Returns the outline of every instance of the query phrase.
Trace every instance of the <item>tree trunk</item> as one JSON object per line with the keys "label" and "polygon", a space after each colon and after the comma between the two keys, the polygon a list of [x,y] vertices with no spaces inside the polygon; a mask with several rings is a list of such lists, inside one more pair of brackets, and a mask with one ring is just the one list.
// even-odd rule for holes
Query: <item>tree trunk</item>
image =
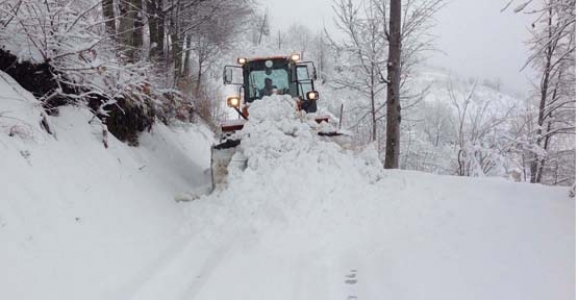
{"label": "tree trunk", "polygon": [[171,45],[173,62],[175,87],[177,86],[180,80],[180,78],[182,74],[182,62],[183,58],[181,50],[182,50],[182,43],[179,38],[178,34],[174,33],[172,34],[171,35]]}
{"label": "tree trunk", "polygon": [[267,18],[267,12],[266,12],[263,17],[259,31],[258,45],[260,45],[262,40],[262,38],[265,32],[265,26],[267,26],[268,19]]}
{"label": "tree trunk", "polygon": [[281,50],[282,41],[281,36],[281,32],[279,29],[278,34],[278,50]]}
{"label": "tree trunk", "polygon": [[143,29],[144,27],[143,13],[144,15],[143,6],[143,0],[132,0],[134,12],[133,14],[134,18],[133,25],[132,40],[133,44],[132,45],[134,49],[133,54],[133,60],[136,61],[141,58],[142,49],[144,42],[144,37],[143,39],[144,31]]}
{"label": "tree trunk", "polygon": [[164,43],[165,37],[164,18],[164,14],[162,10],[162,0],[149,0],[147,7],[148,16],[149,22],[149,36],[151,47],[149,56],[151,61],[159,63],[163,61],[164,57]]}
{"label": "tree trunk", "polygon": [[141,8],[142,6],[142,0],[132,0],[128,1],[121,1],[120,6],[120,17],[119,34],[121,45],[122,45],[128,62],[135,62],[135,54],[138,46],[135,39],[138,36],[135,33],[135,25],[139,12],[137,8],[139,7],[138,2],[141,2]]}
{"label": "tree trunk", "polygon": [[199,55],[198,62],[197,78],[196,82],[195,91],[196,96],[198,97],[200,96],[202,79],[203,71],[202,73],[203,63],[203,59],[202,55]]}
{"label": "tree trunk", "polygon": [[[174,31],[170,34],[170,40],[172,60],[174,75],[174,87],[179,87],[181,80],[183,77],[184,57],[184,53],[183,51],[185,46],[185,42],[182,36],[178,34],[179,29],[175,27],[170,30]],[[176,26],[175,24],[170,27]]]}
{"label": "tree trunk", "polygon": [[199,36],[199,40],[197,46],[200,48],[196,50],[198,60],[197,65],[197,73],[195,90],[195,94],[198,98],[199,97],[201,92],[201,88],[203,72],[203,67],[207,56],[205,51],[207,50],[207,49],[203,47],[207,45],[200,42],[202,38],[203,37]]}
{"label": "tree trunk", "polygon": [[[184,52],[184,61],[182,69],[183,71],[183,75],[185,76],[189,76],[192,74],[191,59],[191,50],[187,50],[185,51]],[[190,49],[192,46],[192,40],[193,36],[189,34],[188,33],[185,37],[184,45],[183,49]]]}
{"label": "tree trunk", "polygon": [[118,36],[119,34],[119,41],[122,47],[125,52],[125,54],[130,61],[131,55],[130,51],[129,46],[132,42],[132,36],[133,22],[131,16],[130,2],[126,1],[121,1],[119,5],[120,19]]}
{"label": "tree trunk", "polygon": [[[538,173],[537,171],[536,181],[537,183],[541,182],[544,170],[544,168],[546,161],[546,157],[544,157],[540,160],[539,164]],[[551,135],[547,135],[544,140],[544,144],[543,148],[546,152],[548,150],[550,141]],[[547,131],[548,132],[550,131],[552,126],[552,122],[548,120]]]}
{"label": "tree trunk", "polygon": [[127,32],[130,32],[132,27],[132,23],[130,21],[129,17],[129,13],[130,3],[125,1],[121,1],[119,5],[119,26],[118,30],[119,40],[122,44],[126,43],[128,37],[132,37],[132,35],[127,35]]}
{"label": "tree trunk", "polygon": [[180,81],[182,75],[183,59],[183,44],[182,37],[180,31],[180,24],[181,24],[179,19],[181,6],[181,0],[172,0],[170,5],[174,6],[171,13],[169,28],[170,38],[170,44],[172,57],[173,69],[173,79],[174,81],[173,86],[177,88],[179,87]]}
{"label": "tree trunk", "polygon": [[400,100],[401,46],[401,0],[390,0],[390,34],[388,60],[387,70],[388,72],[387,107],[386,149],[385,163],[384,166],[387,169],[394,169],[399,168],[400,140],[400,134],[401,112]]}
{"label": "tree trunk", "polygon": [[[536,143],[541,148],[542,138],[542,126],[544,125],[546,104],[549,90],[551,71],[552,58],[554,49],[552,38],[552,7],[549,8],[548,31],[549,44],[546,50],[546,64],[543,72],[543,76],[540,89],[540,99],[538,117],[537,123],[538,127],[536,133],[537,136]],[[531,183],[539,183],[541,178],[538,172],[542,169],[540,166],[540,159],[537,154],[533,154],[533,159],[530,165],[530,171]]]}
{"label": "tree trunk", "polygon": [[114,12],[114,4],[113,0],[102,0],[103,17],[105,21],[106,31],[109,36],[114,37],[116,34],[116,26]]}
{"label": "tree trunk", "polygon": [[377,139],[377,115],[375,101],[375,75],[374,73],[375,67],[372,62],[371,71],[370,85],[371,89],[370,94],[371,106],[372,128],[372,140],[370,141],[375,142]]}

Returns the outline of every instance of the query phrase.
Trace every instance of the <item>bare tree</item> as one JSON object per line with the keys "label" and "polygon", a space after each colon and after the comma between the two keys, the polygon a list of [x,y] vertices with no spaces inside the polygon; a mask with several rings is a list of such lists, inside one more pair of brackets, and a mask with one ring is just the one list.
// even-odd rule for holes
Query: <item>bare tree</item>
{"label": "bare tree", "polygon": [[[248,20],[247,18],[249,27],[247,31],[250,33],[250,39],[253,45],[259,45],[263,42],[264,38],[270,36],[271,32],[268,13],[266,9],[262,14],[259,10],[253,9],[247,12],[250,14]],[[247,6],[242,12],[244,15],[247,11],[246,10]],[[246,15],[242,17],[247,17]]]}
{"label": "bare tree", "polygon": [[[412,95],[403,88],[413,65],[419,62],[421,53],[433,49],[432,40],[427,33],[433,24],[431,20],[433,16],[444,4],[444,0],[428,0],[424,1],[406,0],[399,5],[399,39],[397,43],[400,48],[399,56],[389,52],[391,47],[395,48],[396,43],[392,43],[390,2],[386,0],[373,0],[363,1],[356,4],[352,1],[335,1],[334,10],[336,14],[336,23],[341,32],[345,34],[345,41],[336,41],[326,32],[328,40],[334,51],[348,54],[345,60],[355,62],[348,65],[349,72],[355,71],[357,66],[361,67],[353,76],[347,72],[337,72],[337,76],[331,77],[331,82],[339,88],[355,89],[369,99],[368,112],[353,124],[363,124],[363,118],[370,117],[372,142],[381,137],[380,130],[382,120],[389,119],[393,113],[395,121],[387,122],[388,126],[400,127],[400,121],[402,105],[410,107],[422,98],[417,95]],[[386,147],[390,147],[393,154],[397,153],[396,167],[399,167],[399,128],[396,139],[394,131],[388,131],[391,140],[385,142]],[[380,94],[388,84],[388,92],[395,92],[397,99],[393,106],[393,112],[389,108],[392,99],[390,95],[387,102],[378,100],[387,96]],[[388,64],[388,58],[396,60],[399,67],[397,75],[391,73],[396,63]],[[382,115],[381,110],[388,105],[388,115]],[[394,90],[390,89],[394,85],[400,86]],[[390,142],[396,140],[394,144]]]}
{"label": "bare tree", "polygon": [[260,45],[263,38],[263,36],[269,36],[270,34],[270,28],[268,15],[268,11],[266,10],[260,23],[258,33],[259,31],[259,36],[258,40],[257,45]]}
{"label": "bare tree", "polygon": [[374,7],[366,2],[357,6],[350,0],[341,0],[335,2],[334,10],[336,14],[336,23],[339,29],[347,38],[342,41],[333,40],[326,31],[326,35],[333,50],[344,56],[341,61],[347,64],[345,69],[341,69],[331,78],[332,84],[339,89],[351,89],[362,95],[369,100],[368,107],[354,123],[353,128],[363,122],[365,118],[370,117],[371,142],[377,140],[379,109],[381,105],[377,103],[378,96],[385,87],[381,70],[385,68],[385,54],[383,50],[385,46],[385,41],[380,33],[381,27],[380,20],[375,15]]}

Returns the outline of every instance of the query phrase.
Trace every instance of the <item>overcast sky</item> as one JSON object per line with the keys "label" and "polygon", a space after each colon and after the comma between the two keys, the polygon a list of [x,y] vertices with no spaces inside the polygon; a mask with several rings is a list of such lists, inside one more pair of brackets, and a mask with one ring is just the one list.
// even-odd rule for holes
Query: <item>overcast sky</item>
{"label": "overcast sky", "polygon": [[[436,15],[437,25],[432,31],[438,38],[435,45],[446,54],[438,53],[434,54],[428,63],[436,66],[440,66],[453,71],[463,76],[492,79],[500,78],[509,89],[520,92],[524,92],[529,88],[528,71],[520,72],[527,56],[527,48],[525,44],[529,37],[527,28],[531,21],[531,17],[520,14],[514,14],[511,9],[501,13],[500,11],[508,0],[450,0],[448,4]],[[300,23],[310,28],[314,31],[323,29],[324,24],[328,27],[333,26],[333,19],[332,0],[259,0],[268,9],[271,24],[274,30],[280,29],[285,30],[293,23]]]}

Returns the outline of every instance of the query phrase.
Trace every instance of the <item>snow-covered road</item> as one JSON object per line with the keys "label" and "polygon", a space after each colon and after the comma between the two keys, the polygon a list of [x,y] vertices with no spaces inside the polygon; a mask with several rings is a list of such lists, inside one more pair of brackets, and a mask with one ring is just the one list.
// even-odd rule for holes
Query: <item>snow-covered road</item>
{"label": "snow-covered road", "polygon": [[246,171],[233,170],[226,189],[192,203],[186,208],[191,220],[189,230],[197,234],[169,267],[170,275],[160,276],[154,289],[138,294],[134,299],[159,299],[167,295],[166,287],[171,285],[176,299],[551,299],[570,299],[574,297],[574,201],[568,198],[566,189],[511,183],[501,179],[475,179],[431,175],[417,172],[381,170],[375,149],[370,147],[360,152],[344,150],[334,144],[320,141],[311,134],[308,128],[291,118],[291,108],[285,108],[281,100],[270,104],[253,106],[239,151],[248,159]]}
{"label": "snow-covered road", "polygon": [[[154,289],[136,295],[133,299],[154,299],[171,295],[167,299],[486,299],[572,299],[574,295],[574,212],[572,202],[565,198],[565,191],[535,186],[511,184],[494,180],[468,180],[402,172],[389,173],[382,190],[391,192],[380,199],[381,204],[373,205],[366,199],[352,197],[350,205],[318,207],[310,204],[306,210],[297,209],[274,213],[276,221],[265,216],[274,211],[271,207],[255,209],[253,221],[243,222],[231,215],[219,225],[203,227],[205,239],[194,238],[170,265],[170,273],[162,272]],[[199,202],[191,206],[191,212],[197,207],[214,205]]]}

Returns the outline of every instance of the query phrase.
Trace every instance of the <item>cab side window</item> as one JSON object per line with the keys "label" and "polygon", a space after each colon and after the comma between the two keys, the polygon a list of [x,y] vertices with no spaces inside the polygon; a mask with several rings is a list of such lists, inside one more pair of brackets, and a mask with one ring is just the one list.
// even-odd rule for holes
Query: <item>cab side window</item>
{"label": "cab side window", "polygon": [[297,66],[296,70],[297,76],[298,86],[298,91],[300,96],[305,96],[307,92],[311,91],[312,89],[311,79],[309,76],[307,66]]}

